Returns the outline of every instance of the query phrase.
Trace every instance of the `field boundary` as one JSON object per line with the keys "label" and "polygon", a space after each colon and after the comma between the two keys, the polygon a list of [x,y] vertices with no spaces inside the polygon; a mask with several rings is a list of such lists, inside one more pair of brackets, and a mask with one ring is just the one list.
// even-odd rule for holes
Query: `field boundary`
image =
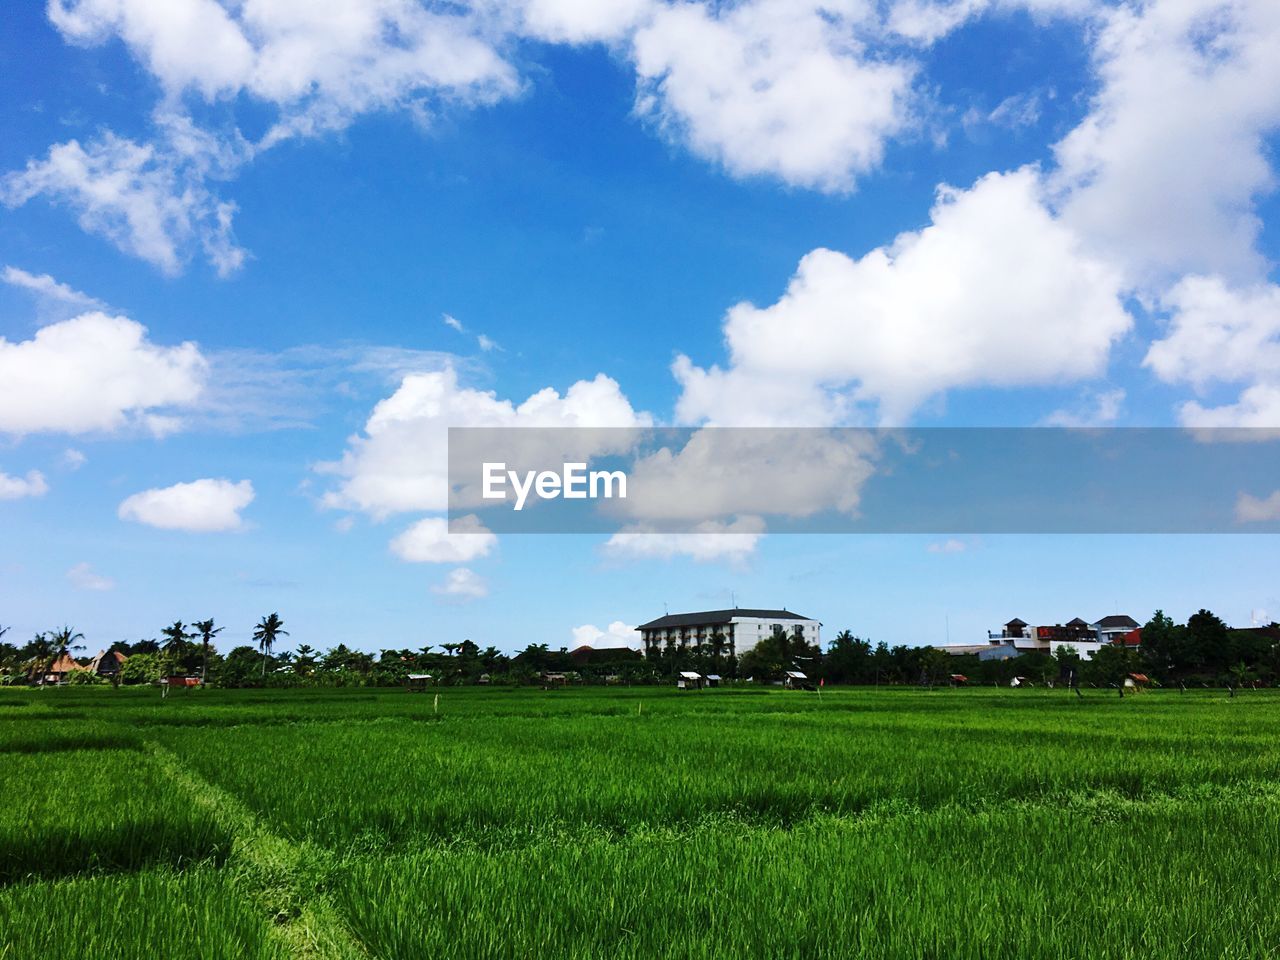
{"label": "field boundary", "polygon": [[190,771],[173,752],[152,740],[143,745],[162,771],[186,794],[193,804],[207,813],[233,837],[231,852],[223,869],[229,871],[236,885],[259,910],[270,927],[270,935],[295,960],[369,960],[369,954],[351,932],[324,889],[336,862],[333,854],[310,842],[289,840],[271,831],[241,800]]}

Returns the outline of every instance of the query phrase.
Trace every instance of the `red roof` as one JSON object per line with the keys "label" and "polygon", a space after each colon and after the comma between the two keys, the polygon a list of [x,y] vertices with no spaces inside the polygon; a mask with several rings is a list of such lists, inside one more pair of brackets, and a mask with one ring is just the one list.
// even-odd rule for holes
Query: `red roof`
{"label": "red roof", "polygon": [[1123,635],[1114,642],[1128,647],[1140,647],[1142,628],[1137,628]]}
{"label": "red roof", "polygon": [[64,654],[47,669],[46,673],[66,673],[75,670],[82,669],[79,663],[68,654]]}

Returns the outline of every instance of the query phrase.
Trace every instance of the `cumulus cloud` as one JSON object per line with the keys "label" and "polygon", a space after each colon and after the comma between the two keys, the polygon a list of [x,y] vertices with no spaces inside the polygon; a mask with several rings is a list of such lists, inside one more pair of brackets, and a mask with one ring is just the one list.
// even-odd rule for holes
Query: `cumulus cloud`
{"label": "cumulus cloud", "polygon": [[323,496],[325,506],[359,510],[379,518],[406,511],[444,511],[448,505],[448,427],[624,427],[648,425],[650,416],[635,411],[615,381],[601,374],[594,379],[573,384],[563,396],[550,387],[537,392],[518,405],[493,393],[462,386],[452,365],[443,370],[404,376],[396,392],[376,405],[361,434],[351,437],[341,461],[319,465],[320,472],[340,477],[340,485]]}
{"label": "cumulus cloud", "polygon": [[633,56],[638,79],[637,111],[699,155],[720,164],[735,176],[772,175],[791,185],[834,191],[851,189],[856,177],[880,164],[885,140],[905,128],[913,68],[907,63],[868,54],[862,36],[870,26],[871,7],[861,2],[797,3],[792,0],[757,0],[735,4],[711,5],[688,3],[660,6],[633,37]]}
{"label": "cumulus cloud", "polygon": [[927,548],[928,552],[938,554],[953,554],[965,552],[968,548],[968,544],[962,540],[954,538],[950,538],[946,540],[930,543]]}
{"label": "cumulus cloud", "polygon": [[624,647],[632,649],[641,649],[642,639],[636,627],[626,624],[622,621],[613,621],[603,630],[591,623],[572,628],[572,649],[585,645],[598,649],[614,649]]}
{"label": "cumulus cloud", "polygon": [[99,308],[103,306],[99,300],[56,280],[49,274],[36,275],[8,264],[0,274],[0,278],[7,284],[26,290],[45,300],[76,308]]}
{"label": "cumulus cloud", "polygon": [[[85,146],[74,140],[52,146],[44,158],[30,160],[24,170],[13,172],[0,179],[0,201],[13,208],[41,196],[72,209],[85,232],[101,235],[124,252],[148,262],[170,275],[179,273],[193,251],[200,250],[221,276],[231,274],[243,264],[246,254],[235,242],[232,227],[235,205],[218,199],[204,184],[214,158],[224,148],[186,126],[180,137],[163,144],[141,143],[109,133]],[[197,152],[185,155],[179,147],[188,147]]]}
{"label": "cumulus cloud", "polygon": [[10,342],[0,336],[0,382],[6,386],[0,397],[0,431],[15,434],[46,432],[79,433],[117,430],[130,424],[157,433],[169,432],[177,422],[162,409],[191,405],[201,396],[208,364],[193,342],[165,348],[149,341],[146,328],[128,318],[93,312],[40,328],[30,341]]}
{"label": "cumulus cloud", "polygon": [[390,550],[403,561],[419,563],[467,563],[489,554],[497,544],[497,537],[486,529],[476,516],[470,515],[454,520],[452,533],[449,521],[440,517],[423,518],[391,541]]}
{"label": "cumulus cloud", "polygon": [[13,476],[0,471],[0,500],[9,500],[44,496],[48,490],[48,485],[42,473],[36,470],[31,470],[23,477]]}
{"label": "cumulus cloud", "polygon": [[805,255],[781,300],[766,308],[744,303],[730,309],[723,328],[731,365],[703,370],[681,357],[672,368],[683,389],[676,411],[680,421],[743,425],[742,399],[758,386],[794,421],[827,424],[848,416],[850,403],[877,403],[882,423],[899,423],[929,398],[956,387],[1007,387],[1079,381],[1103,374],[1112,343],[1129,331],[1132,320],[1123,307],[1121,278],[1111,266],[1086,252],[1076,234],[1057,220],[1043,203],[1035,168],[985,175],[966,191],[942,187],[928,226],[856,259],[822,248]]}
{"label": "cumulus cloud", "polygon": [[1189,383],[1199,388],[1213,382],[1241,382],[1272,375],[1280,381],[1280,285],[1260,284],[1231,289],[1221,277],[1192,276],[1183,279],[1162,299],[1161,306],[1171,313],[1166,337],[1152,344],[1144,362],[1161,380],[1171,383]]}
{"label": "cumulus cloud", "polygon": [[80,44],[100,44],[118,36],[173,97],[189,91],[210,102],[230,100],[242,95],[274,107],[280,114],[266,141],[342,127],[364,112],[402,106],[425,110],[433,97],[480,104],[515,93],[520,87],[514,70],[480,34],[479,23],[461,7],[438,7],[409,0],[387,0],[345,5],[267,2],[263,0],[226,5],[210,0],[183,0],[159,5],[143,0],[53,0],[49,7],[50,20],[67,39]]}
{"label": "cumulus cloud", "polygon": [[857,512],[864,484],[874,475],[879,454],[879,440],[873,431],[782,430],[762,429],[732,430],[703,429],[694,431],[680,448],[664,447],[637,460],[628,471],[630,490],[627,499],[608,502],[613,513],[644,522],[661,523],[665,529],[691,521],[771,514],[803,518],[828,509],[853,516]]}
{"label": "cumulus cloud", "polygon": [[251,481],[233,482],[229,480],[205,478],[168,487],[150,489],[130,496],[121,503],[118,509],[120,519],[136,522],[162,529],[195,532],[219,532],[240,530],[244,525],[240,512],[253,501],[255,495]]}
{"label": "cumulus cloud", "polygon": [[1280,122],[1280,57],[1280,5],[1265,0],[1154,0],[1144,4],[1121,4],[1107,11],[1093,48],[1099,87],[1086,118],[1055,147],[1054,189],[1061,194],[1063,219],[1110,259],[1124,266],[1131,283],[1156,288],[1184,273],[1219,273],[1236,280],[1256,279],[1267,266],[1255,247],[1262,223],[1251,208],[1256,196],[1275,187],[1264,136]]}
{"label": "cumulus cloud", "polygon": [[109,577],[103,576],[95,572],[90,564],[86,562],[82,562],[75,565],[68,570],[66,576],[71,585],[77,590],[96,591],[107,591],[113,589],[115,585],[115,581]]}
{"label": "cumulus cloud", "polygon": [[460,567],[450,571],[444,582],[430,587],[433,593],[457,602],[467,602],[486,597],[489,592],[488,583],[484,578],[467,568]]}
{"label": "cumulus cloud", "polygon": [[1202,392],[1213,383],[1248,383],[1237,403],[1207,408],[1197,401],[1188,401],[1179,409],[1182,423],[1198,427],[1280,427],[1280,285],[1261,284],[1233,287],[1220,277],[1193,276],[1182,279],[1161,301],[1161,307],[1170,313],[1165,336],[1151,344],[1143,364],[1165,383],[1185,383]]}
{"label": "cumulus cloud", "polygon": [[1280,489],[1265,498],[1258,498],[1246,493],[1239,494],[1236,505],[1235,514],[1238,523],[1253,523],[1280,520]]}
{"label": "cumulus cloud", "polygon": [[75,471],[81,468],[87,461],[87,457],[82,451],[72,448],[66,448],[60,458],[60,463],[66,470]]}
{"label": "cumulus cloud", "polygon": [[648,531],[643,525],[632,525],[612,535],[602,548],[606,556],[618,559],[652,559],[669,560],[683,556],[699,562],[723,561],[733,565],[742,565],[754,554],[766,528],[760,517],[744,516],[728,522],[706,521],[696,526],[692,533],[657,533]]}
{"label": "cumulus cloud", "polygon": [[1208,406],[1196,401],[1186,401],[1179,409],[1179,419],[1183,425],[1194,428],[1223,428],[1274,429],[1280,426],[1280,384],[1260,384],[1244,389],[1236,403]]}
{"label": "cumulus cloud", "polygon": [[1059,409],[1048,415],[1043,422],[1044,426],[1072,428],[1098,427],[1113,424],[1120,416],[1123,410],[1126,392],[1122,387],[1108,390],[1090,390],[1085,392],[1080,405],[1070,409]]}

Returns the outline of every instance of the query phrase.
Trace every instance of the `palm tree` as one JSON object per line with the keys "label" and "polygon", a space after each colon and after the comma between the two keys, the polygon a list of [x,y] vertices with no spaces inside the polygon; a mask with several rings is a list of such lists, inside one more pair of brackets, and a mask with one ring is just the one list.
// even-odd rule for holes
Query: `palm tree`
{"label": "palm tree", "polygon": [[278,637],[282,635],[286,636],[290,634],[283,629],[283,622],[275,611],[267,616],[256,626],[253,637],[263,655],[262,666],[262,674],[265,678],[266,661]]}
{"label": "palm tree", "polygon": [[81,645],[75,642],[84,639],[83,634],[75,631],[67,625],[59,630],[53,631],[48,638],[48,642],[51,648],[50,653],[51,662],[50,667],[68,655],[72,649],[81,649]]}
{"label": "palm tree", "polygon": [[461,644],[455,643],[444,643],[440,646],[452,657],[457,649],[458,650]]}
{"label": "palm tree", "polygon": [[207,678],[207,667],[209,651],[212,645],[213,638],[225,628],[213,626],[215,621],[211,618],[206,620],[195,622],[193,626],[201,639],[202,653],[201,683],[204,684]]}
{"label": "palm tree", "polygon": [[40,632],[35,634],[33,638],[26,647],[24,651],[30,662],[30,668],[37,678],[37,683],[42,686],[45,681],[45,665],[49,658],[53,649],[47,633]]}
{"label": "palm tree", "polygon": [[161,632],[165,640],[162,645],[162,649],[170,656],[176,667],[181,668],[188,650],[188,642],[194,636],[187,632],[187,627],[182,621],[178,620],[168,627],[164,628]]}

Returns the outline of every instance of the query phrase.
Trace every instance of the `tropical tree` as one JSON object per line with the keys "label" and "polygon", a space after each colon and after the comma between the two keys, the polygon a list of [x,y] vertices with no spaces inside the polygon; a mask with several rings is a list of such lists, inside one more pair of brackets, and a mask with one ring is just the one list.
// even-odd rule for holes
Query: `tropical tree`
{"label": "tropical tree", "polygon": [[161,646],[177,670],[181,670],[184,662],[189,652],[189,643],[194,635],[188,632],[187,627],[182,621],[178,620],[161,631],[164,641]]}
{"label": "tropical tree", "polygon": [[202,684],[206,681],[207,677],[208,658],[213,638],[225,628],[215,627],[213,618],[207,620],[195,622],[193,626],[201,640],[202,656],[201,679]]}
{"label": "tropical tree", "polygon": [[50,659],[53,647],[48,634],[41,632],[37,632],[23,650],[29,662],[31,671],[38,677],[37,684],[44,685],[47,663],[52,664]]}
{"label": "tropical tree", "polygon": [[50,667],[69,654],[72,649],[82,649],[82,645],[75,642],[84,639],[83,634],[75,631],[69,625],[50,633],[48,640],[51,648],[50,655],[51,660]]}
{"label": "tropical tree", "polygon": [[447,653],[452,657],[462,644],[456,643],[444,643],[440,645]]}
{"label": "tropical tree", "polygon": [[279,636],[286,636],[290,634],[283,629],[283,622],[275,611],[262,619],[255,629],[252,639],[257,642],[259,649],[262,653],[262,662],[261,673],[265,678],[266,661],[275,643]]}

